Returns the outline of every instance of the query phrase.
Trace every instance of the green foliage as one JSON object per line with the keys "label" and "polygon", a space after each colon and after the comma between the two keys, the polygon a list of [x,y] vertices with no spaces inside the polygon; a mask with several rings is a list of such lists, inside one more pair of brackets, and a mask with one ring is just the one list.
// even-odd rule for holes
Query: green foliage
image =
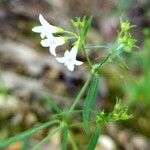
{"label": "green foliage", "polygon": [[59,108],[57,104],[56,104],[54,100],[53,100],[49,97],[48,96],[44,96],[43,98],[47,103],[50,108],[55,112],[58,114],[60,114],[62,112],[61,108]]}
{"label": "green foliage", "polygon": [[22,150],[28,150],[29,142],[29,138],[27,136],[23,141]]}
{"label": "green foliage", "polygon": [[88,129],[88,125],[90,117],[90,115],[91,111],[89,110],[93,110],[93,109],[95,102],[98,90],[99,84],[99,76],[96,74],[95,73],[91,84],[88,91],[84,104],[83,109],[83,121],[84,127],[87,133]]}
{"label": "green foliage", "polygon": [[[76,31],[75,33],[70,31],[64,30],[60,28],[59,32],[63,32],[63,34],[69,34],[65,38],[67,40],[71,39],[75,39],[74,45],[83,50],[87,63],[89,67],[89,75],[87,79],[76,98],[72,105],[65,112],[50,98],[46,96],[43,99],[47,101],[48,106],[52,109],[54,113],[52,116],[52,121],[49,121],[31,129],[12,137],[0,142],[0,148],[6,147],[8,145],[12,143],[20,140],[24,140],[23,149],[26,149],[27,145],[26,140],[34,134],[39,131],[53,125],[53,128],[50,133],[39,142],[32,150],[36,150],[40,148],[42,144],[46,142],[57,132],[62,133],[62,143],[61,150],[67,150],[68,142],[70,142],[72,146],[73,150],[77,150],[78,148],[73,138],[71,127],[80,127],[85,129],[86,133],[88,133],[92,123],[97,123],[93,126],[95,128],[89,143],[86,150],[94,150],[96,146],[98,139],[100,135],[100,126],[102,123],[115,122],[113,121],[126,120],[133,117],[128,112],[128,107],[122,103],[118,98],[112,112],[108,113],[104,111],[96,112],[96,119],[91,117],[91,112],[94,112],[94,105],[96,100],[97,94],[99,87],[99,83],[100,77],[99,79],[100,70],[105,63],[112,61],[116,57],[120,57],[120,54],[124,51],[130,51],[135,45],[136,40],[134,40],[129,31],[132,27],[128,21],[124,22],[121,21],[121,29],[115,42],[111,45],[103,45],[89,46],[92,48],[104,48],[109,50],[105,58],[100,62],[96,64],[92,64],[88,54],[85,42],[86,41],[86,37],[90,29],[92,21],[92,16],[88,20],[85,16],[83,19],[77,17],[75,20],[71,20],[72,24]],[[82,111],[83,122],[76,122],[76,120],[72,123],[70,123],[76,113],[81,113]],[[87,93],[82,110],[78,110],[76,107],[87,90]],[[147,74],[150,75],[150,70]]]}
{"label": "green foliage", "polygon": [[104,123],[113,122],[121,120],[127,120],[133,117],[132,116],[132,115],[128,113],[128,107],[124,104],[120,101],[122,100],[117,99],[116,103],[112,111],[113,112],[107,113],[105,111],[101,111],[97,113],[96,119],[98,123],[101,123],[99,124]]}
{"label": "green foliage", "polygon": [[130,29],[136,26],[132,25],[130,25],[129,21],[125,21],[124,23],[121,19],[121,27],[120,31],[118,35],[117,42],[118,43],[121,45],[123,45],[123,49],[127,52],[131,52],[132,48],[137,47],[135,45],[136,41],[131,35],[129,32]]}
{"label": "green foliage", "polygon": [[32,129],[28,130],[17,135],[7,139],[0,142],[0,148],[2,148],[8,145],[17,141],[23,140],[27,137],[29,137],[36,133],[37,132],[41,130],[57,123],[59,122],[54,120],[52,121],[50,121],[42,124],[37,127],[33,127]]}
{"label": "green foliage", "polygon": [[99,124],[96,124],[93,134],[91,138],[88,146],[86,150],[95,150],[96,145],[99,137],[100,135],[100,128]]}
{"label": "green foliage", "polygon": [[68,136],[68,130],[69,130],[67,125],[66,124],[65,122],[62,130],[62,150],[67,150]]}
{"label": "green foliage", "polygon": [[32,150],[39,150],[40,147],[45,143],[57,132],[61,131],[62,130],[62,126],[61,126],[54,128],[51,132],[50,134],[49,134],[44,138],[37,144],[35,144],[37,145],[33,147]]}
{"label": "green foliage", "polygon": [[75,18],[77,19],[71,20],[71,22],[73,26],[76,30],[78,35],[81,35],[82,34],[84,40],[90,28],[92,21],[92,17],[91,17],[88,19],[85,17],[84,16],[82,20],[80,17]]}
{"label": "green foliage", "polygon": [[[150,103],[150,67],[149,68],[150,60],[150,31],[149,29],[145,29],[144,32],[145,38],[144,42],[144,46],[142,50],[135,54],[135,53],[131,56],[132,62],[130,62],[130,65],[134,67],[134,66],[138,66],[138,71],[141,73],[139,74],[132,74],[132,77],[129,81],[127,88],[128,102],[130,106],[137,106],[144,109],[145,108],[149,109]],[[135,77],[137,82],[136,82],[132,80],[131,79],[135,79]]]}

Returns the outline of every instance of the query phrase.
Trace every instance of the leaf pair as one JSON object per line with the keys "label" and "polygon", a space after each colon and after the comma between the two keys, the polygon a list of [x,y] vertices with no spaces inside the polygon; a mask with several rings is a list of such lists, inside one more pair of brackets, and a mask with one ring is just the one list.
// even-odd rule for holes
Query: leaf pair
{"label": "leaf pair", "polygon": [[57,123],[59,122],[57,121],[53,120],[55,121],[50,121],[42,124],[37,127],[34,127],[31,129],[17,135],[13,137],[11,137],[5,140],[1,141],[0,142],[0,148],[6,147],[8,145],[17,141],[23,140],[27,137],[29,137],[36,133],[37,132],[41,130]]}
{"label": "leaf pair", "polygon": [[83,121],[84,127],[86,132],[88,133],[89,123],[90,119],[91,109],[92,111],[96,100],[96,99],[99,86],[99,76],[96,74],[94,74],[91,85],[90,86],[85,100],[83,108]]}

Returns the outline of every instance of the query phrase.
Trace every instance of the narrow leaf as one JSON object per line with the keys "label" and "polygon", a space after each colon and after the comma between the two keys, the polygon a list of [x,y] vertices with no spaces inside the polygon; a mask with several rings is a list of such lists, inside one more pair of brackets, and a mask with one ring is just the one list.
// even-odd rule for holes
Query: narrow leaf
{"label": "narrow leaf", "polygon": [[88,32],[92,22],[92,17],[90,17],[86,22],[85,27],[83,31],[83,38],[85,38]]}
{"label": "narrow leaf", "polygon": [[93,110],[93,109],[96,99],[98,89],[99,85],[98,87],[99,83],[99,77],[96,73],[93,78],[92,82],[90,86],[85,100],[83,108],[83,121],[84,127],[87,133],[88,128],[88,124],[90,116],[91,110]]}
{"label": "narrow leaf", "polygon": [[38,131],[43,129],[56,123],[58,123],[58,121],[53,120],[55,121],[50,121],[42,124],[37,127],[35,127],[31,129],[21,133],[15,136],[9,138],[0,142],[0,148],[2,148],[8,145],[17,141],[22,140],[27,137],[31,136]]}
{"label": "narrow leaf", "polygon": [[98,141],[98,139],[100,135],[100,128],[99,124],[96,124],[96,128],[95,126],[94,132],[90,140],[90,142],[86,150],[95,150],[96,145]]}
{"label": "narrow leaf", "polygon": [[59,108],[59,106],[55,103],[56,102],[49,97],[48,96],[44,96],[44,101],[45,99],[47,103],[51,109],[55,111],[55,112],[59,114],[60,113],[63,111]]}
{"label": "narrow leaf", "polygon": [[67,125],[65,125],[62,131],[62,150],[67,150],[67,146],[68,138],[68,129]]}
{"label": "narrow leaf", "polygon": [[69,139],[72,146],[72,149],[74,150],[78,150],[78,148],[75,141],[71,132],[69,130]]}
{"label": "narrow leaf", "polygon": [[32,150],[39,150],[39,148],[51,138],[55,133],[60,131],[62,128],[62,126],[60,126],[52,130],[50,134],[43,139],[37,144],[36,143],[36,147],[35,145]]}
{"label": "narrow leaf", "polygon": [[29,141],[29,137],[26,137],[23,141],[22,150],[28,150]]}

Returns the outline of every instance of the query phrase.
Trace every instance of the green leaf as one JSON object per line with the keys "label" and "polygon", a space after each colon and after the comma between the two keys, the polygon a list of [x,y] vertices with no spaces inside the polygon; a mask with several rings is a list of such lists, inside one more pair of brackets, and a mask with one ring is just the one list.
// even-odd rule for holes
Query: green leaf
{"label": "green leaf", "polygon": [[66,125],[64,125],[62,132],[62,150],[67,150],[67,146],[68,138],[68,126]]}
{"label": "green leaf", "polygon": [[86,21],[83,32],[83,40],[85,38],[88,32],[92,22],[92,16],[87,20]]}
{"label": "green leaf", "polygon": [[90,117],[91,110],[93,110],[94,104],[96,100],[98,88],[99,86],[99,77],[96,73],[93,78],[92,82],[90,86],[85,100],[83,108],[83,121],[84,127],[87,133],[89,119]]}
{"label": "green leaf", "polygon": [[58,112],[58,114],[62,112],[62,111],[55,102],[55,101],[50,98],[51,97],[46,96],[42,97],[44,98],[44,101],[45,99],[50,108],[54,110],[57,114]]}
{"label": "green leaf", "polygon": [[90,142],[86,150],[95,150],[96,145],[98,141],[98,139],[100,135],[100,127],[97,123],[96,126],[94,130],[94,132],[90,140]]}
{"label": "green leaf", "polygon": [[54,120],[55,121],[50,121],[42,124],[37,127],[35,127],[29,130],[23,132],[15,136],[9,138],[0,142],[0,148],[2,148],[8,145],[17,141],[22,140],[27,137],[31,136],[38,131],[43,129],[56,123],[58,123],[58,121]]}
{"label": "green leaf", "polygon": [[71,132],[69,130],[69,139],[72,146],[72,150],[78,150],[78,148],[75,141]]}
{"label": "green leaf", "polygon": [[28,150],[29,141],[29,137],[26,137],[23,141],[22,150]]}
{"label": "green leaf", "polygon": [[38,144],[36,144],[35,148],[34,146],[32,150],[39,150],[40,147],[52,137],[55,133],[60,131],[62,128],[62,126],[60,126],[52,130],[50,134],[43,139],[42,138],[42,142],[41,140]]}

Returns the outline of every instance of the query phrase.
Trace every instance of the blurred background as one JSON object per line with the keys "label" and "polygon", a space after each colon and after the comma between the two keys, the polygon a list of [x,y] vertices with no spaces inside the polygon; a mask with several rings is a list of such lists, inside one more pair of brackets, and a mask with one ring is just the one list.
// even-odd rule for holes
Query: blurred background
{"label": "blurred background", "polygon": [[[73,101],[75,96],[78,92],[87,78],[88,70],[86,63],[78,68],[72,73],[67,70],[64,66],[56,62],[55,58],[50,55],[48,48],[43,48],[40,44],[40,38],[39,34],[34,33],[30,30],[35,26],[39,26],[38,16],[40,12],[51,24],[62,27],[71,31],[69,20],[76,17],[93,16],[92,27],[88,35],[87,44],[111,44],[115,40],[120,22],[120,18],[127,19],[137,27],[132,30],[132,34],[137,40],[137,46],[140,47],[135,49],[130,53],[124,54],[123,58],[129,68],[125,66],[123,62],[117,60],[106,66],[102,69],[101,74],[100,88],[98,94],[96,105],[99,110],[102,108],[108,111],[112,110],[116,97],[122,98],[123,101],[129,105],[130,111],[134,117],[132,120],[117,123],[107,124],[104,126],[101,132],[103,138],[99,139],[96,150],[150,150],[150,62],[150,0],[0,0],[0,141],[30,128],[39,122],[44,122],[50,118],[53,112],[49,107],[45,99],[48,97],[55,101],[65,110]],[[60,142],[60,135],[58,134],[51,139],[48,144],[44,145],[40,150],[59,150]],[[74,129],[74,136],[80,148],[83,150],[87,143],[86,137],[82,131],[78,129]],[[91,58],[94,62],[96,58],[104,56],[102,49],[88,51]],[[49,132],[46,130],[39,133],[30,139],[30,145],[33,145]],[[6,150],[20,150],[22,142],[18,142],[9,146]],[[85,61],[82,54],[79,54],[79,59]],[[69,44],[63,49],[69,48]]]}

